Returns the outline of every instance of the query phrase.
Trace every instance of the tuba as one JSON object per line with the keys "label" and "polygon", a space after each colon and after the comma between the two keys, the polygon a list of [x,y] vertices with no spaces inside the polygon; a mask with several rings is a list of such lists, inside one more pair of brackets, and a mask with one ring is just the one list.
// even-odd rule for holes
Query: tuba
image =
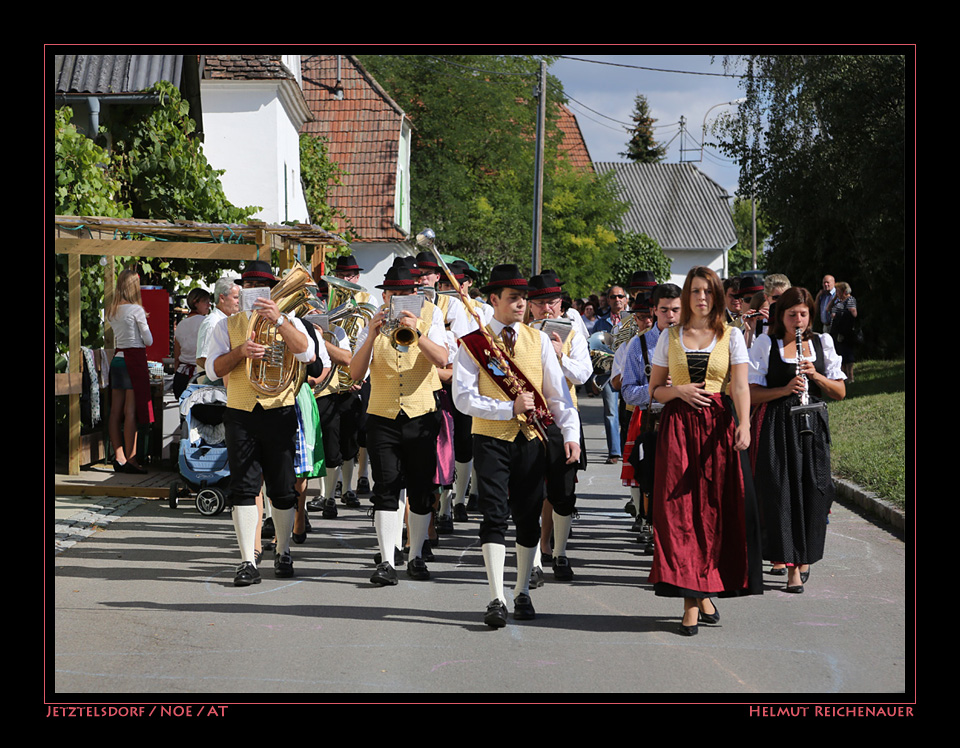
{"label": "tuba", "polygon": [[[357,338],[360,330],[368,324],[378,309],[375,305],[365,302],[357,302],[357,296],[361,293],[366,294],[366,289],[359,285],[330,275],[323,275],[322,279],[328,284],[328,296],[329,322],[341,328],[347,335],[351,351],[355,353]],[[334,366],[322,382],[315,387],[315,392],[319,392],[327,386],[336,373],[339,391],[346,391],[358,383],[350,378],[349,369],[342,366]],[[324,339],[335,346],[336,342],[331,333],[324,333]]]}
{"label": "tuba", "polygon": [[[284,343],[271,322],[255,312],[251,315],[247,332],[248,337],[266,348],[263,359],[246,359],[247,373],[251,386],[262,395],[277,395],[292,385],[296,392],[305,379],[305,365],[297,360]],[[311,274],[297,262],[271,290],[271,298],[276,302],[280,312],[286,315],[301,316],[311,309],[316,297],[310,286],[314,285]]]}

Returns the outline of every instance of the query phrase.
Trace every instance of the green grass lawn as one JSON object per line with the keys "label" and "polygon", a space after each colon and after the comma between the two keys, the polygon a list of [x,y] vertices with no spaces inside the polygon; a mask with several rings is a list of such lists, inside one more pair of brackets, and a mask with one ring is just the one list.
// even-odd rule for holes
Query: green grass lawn
{"label": "green grass lawn", "polygon": [[906,481],[905,474],[906,408],[905,363],[901,361],[866,361],[855,364],[855,382],[847,385],[846,399],[838,402],[828,401],[832,446],[832,464],[834,474],[851,481],[901,508],[905,506]]}

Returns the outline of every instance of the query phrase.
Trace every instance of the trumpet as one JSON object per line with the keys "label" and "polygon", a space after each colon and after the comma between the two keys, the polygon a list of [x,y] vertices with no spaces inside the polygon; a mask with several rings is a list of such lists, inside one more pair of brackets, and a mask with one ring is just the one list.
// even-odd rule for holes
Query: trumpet
{"label": "trumpet", "polygon": [[425,296],[421,295],[413,296],[397,296],[391,297],[389,305],[385,305],[380,309],[387,312],[387,316],[380,328],[380,333],[388,337],[394,348],[400,352],[407,352],[410,347],[418,342],[419,332],[414,328],[405,325],[400,322],[400,313],[406,309],[419,318]]}

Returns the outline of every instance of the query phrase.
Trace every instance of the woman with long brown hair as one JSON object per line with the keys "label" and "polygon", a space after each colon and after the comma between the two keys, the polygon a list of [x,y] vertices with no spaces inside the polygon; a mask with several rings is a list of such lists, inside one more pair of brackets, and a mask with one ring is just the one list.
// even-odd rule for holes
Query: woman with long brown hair
{"label": "woman with long brown hair", "polygon": [[830,334],[813,334],[811,325],[816,317],[816,305],[810,292],[801,287],[792,287],[783,293],[777,302],[769,332],[758,337],[750,350],[751,370],[749,379],[752,403],[758,407],[754,415],[754,458],[755,482],[762,512],[763,532],[763,557],[788,568],[787,592],[802,593],[809,576],[809,565],[821,559],[824,551],[827,518],[834,496],[834,489],[830,468],[830,440],[828,419],[822,398],[841,399],[845,396],[844,374]]}
{"label": "woman with long brown hair", "polygon": [[148,424],[154,420],[149,395],[149,375],[145,349],[154,342],[141,299],[139,276],[135,270],[125,269],[119,275],[113,297],[106,313],[107,321],[114,333],[116,350],[110,367],[111,407],[108,428],[114,455],[112,462],[115,472],[147,473],[137,460],[137,424]]}
{"label": "woman with long brown hair", "polygon": [[680,323],[660,336],[653,356],[649,395],[665,405],[660,420],[654,479],[653,506],[655,549],[650,578],[657,595],[683,598],[682,635],[698,634],[698,622],[718,624],[720,614],[710,598],[762,593],[756,510],[749,469],[744,470],[745,452],[750,443],[748,367],[749,358],[741,331],[725,324],[723,286],[715,271],[699,265],[690,270],[682,289]]}

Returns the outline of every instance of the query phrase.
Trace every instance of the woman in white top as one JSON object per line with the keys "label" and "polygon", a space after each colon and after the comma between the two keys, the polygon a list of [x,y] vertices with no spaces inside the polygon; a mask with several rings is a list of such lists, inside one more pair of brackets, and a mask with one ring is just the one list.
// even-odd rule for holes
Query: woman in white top
{"label": "woman in white top", "polygon": [[202,324],[211,307],[210,293],[201,288],[193,288],[187,296],[188,315],[177,324],[175,332],[174,355],[174,363],[175,373],[172,385],[173,394],[178,400],[196,372],[198,334]]}
{"label": "woman in white top", "polygon": [[113,299],[107,312],[107,321],[114,332],[116,352],[110,368],[110,384],[112,395],[109,423],[109,434],[114,452],[113,467],[116,472],[141,473],[147,472],[136,460],[137,425],[153,422],[149,388],[149,375],[146,360],[146,347],[154,342],[142,304],[139,278],[136,270],[126,269],[120,273]]}
{"label": "woman in white top", "polygon": [[725,300],[722,284],[714,271],[702,266],[691,269],[682,290],[680,323],[660,334],[653,357],[649,396],[665,405],[659,423],[654,475],[653,516],[655,547],[650,579],[657,595],[684,598],[684,613],[679,632],[688,635],[697,634],[699,622],[716,624],[720,617],[711,597],[762,593],[762,573],[756,500],[744,458],[750,443],[750,394],[748,382],[749,356],[740,330],[724,323]]}

